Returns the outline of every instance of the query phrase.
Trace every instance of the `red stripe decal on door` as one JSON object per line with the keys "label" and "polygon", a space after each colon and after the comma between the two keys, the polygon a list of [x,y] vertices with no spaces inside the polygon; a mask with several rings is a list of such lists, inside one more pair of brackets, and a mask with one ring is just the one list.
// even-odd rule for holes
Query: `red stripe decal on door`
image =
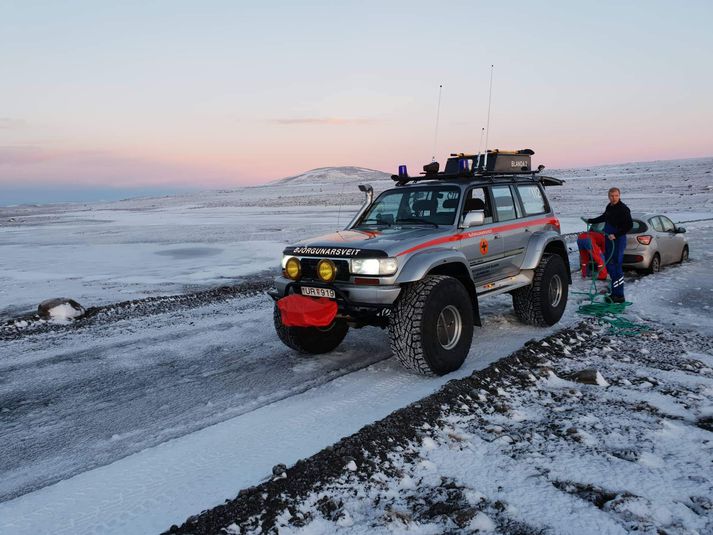
{"label": "red stripe decal on door", "polygon": [[496,232],[503,232],[535,225],[550,224],[560,228],[559,220],[555,217],[549,217],[531,221],[524,221],[517,223],[513,223],[485,229],[469,231],[428,241],[410,248],[396,255],[400,256],[426,248],[434,246],[492,234]]}

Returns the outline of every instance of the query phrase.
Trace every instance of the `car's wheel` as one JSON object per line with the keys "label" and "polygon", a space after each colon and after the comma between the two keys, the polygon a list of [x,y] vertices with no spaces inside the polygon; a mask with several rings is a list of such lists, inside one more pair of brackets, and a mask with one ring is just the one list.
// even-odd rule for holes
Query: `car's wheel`
{"label": "car's wheel", "polygon": [[429,276],[404,288],[391,315],[389,326],[390,342],[392,351],[402,365],[408,369],[424,375],[443,375],[460,368],[466,357],[471,345],[473,333],[473,307],[469,293],[461,282],[451,276]]}
{"label": "car's wheel", "polygon": [[280,310],[275,303],[273,317],[275,329],[280,339],[285,345],[302,353],[313,354],[320,354],[329,352],[336,348],[343,340],[347,333],[349,328],[344,320],[337,319],[329,326],[324,328],[312,327],[288,327],[283,324]]}
{"label": "car's wheel", "polygon": [[551,326],[558,322],[564,313],[568,297],[568,288],[567,271],[562,257],[557,254],[545,254],[542,258],[535,272],[533,281],[531,285],[512,291],[512,300],[516,316],[525,323],[537,326]]}
{"label": "car's wheel", "polygon": [[679,263],[683,263],[688,261],[689,259],[689,250],[688,245],[685,245],[682,251],[681,258],[679,262]]}
{"label": "car's wheel", "polygon": [[659,253],[655,253],[648,267],[644,272],[649,275],[660,272],[661,267],[661,259]]}

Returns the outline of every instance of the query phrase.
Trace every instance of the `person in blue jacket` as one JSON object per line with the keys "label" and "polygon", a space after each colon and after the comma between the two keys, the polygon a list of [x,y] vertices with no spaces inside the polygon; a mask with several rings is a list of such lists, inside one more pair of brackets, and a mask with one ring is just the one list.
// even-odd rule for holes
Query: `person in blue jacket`
{"label": "person in blue jacket", "polygon": [[617,303],[625,303],[624,290],[623,263],[624,251],[626,247],[626,235],[633,225],[630,210],[621,200],[621,194],[619,188],[613,187],[608,190],[609,203],[606,207],[605,212],[600,216],[585,220],[590,224],[605,222],[603,231],[607,239],[606,241],[605,258],[608,259],[607,270],[611,279],[611,290],[608,300]]}

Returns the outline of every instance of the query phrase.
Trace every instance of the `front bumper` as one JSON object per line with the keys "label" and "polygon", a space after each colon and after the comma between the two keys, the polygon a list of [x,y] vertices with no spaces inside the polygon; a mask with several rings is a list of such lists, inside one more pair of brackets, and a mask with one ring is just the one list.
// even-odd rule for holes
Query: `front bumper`
{"label": "front bumper", "polygon": [[328,288],[334,290],[337,295],[337,301],[340,307],[370,307],[381,308],[391,306],[399,296],[402,287],[395,285],[364,286],[351,284],[339,283],[328,284],[318,281],[295,281],[278,275],[275,279],[275,290],[267,293],[275,299],[279,299],[291,293],[300,293],[301,286]]}

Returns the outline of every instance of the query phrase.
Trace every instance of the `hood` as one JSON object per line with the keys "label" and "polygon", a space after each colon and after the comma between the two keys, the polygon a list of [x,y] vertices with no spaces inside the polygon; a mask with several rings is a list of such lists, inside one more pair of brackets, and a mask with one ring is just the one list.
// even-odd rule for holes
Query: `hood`
{"label": "hood", "polygon": [[298,256],[307,256],[341,258],[362,257],[392,257],[424,242],[450,235],[453,231],[452,227],[435,228],[434,227],[394,227],[377,230],[344,230],[301,241],[296,244],[285,249],[283,253]]}

